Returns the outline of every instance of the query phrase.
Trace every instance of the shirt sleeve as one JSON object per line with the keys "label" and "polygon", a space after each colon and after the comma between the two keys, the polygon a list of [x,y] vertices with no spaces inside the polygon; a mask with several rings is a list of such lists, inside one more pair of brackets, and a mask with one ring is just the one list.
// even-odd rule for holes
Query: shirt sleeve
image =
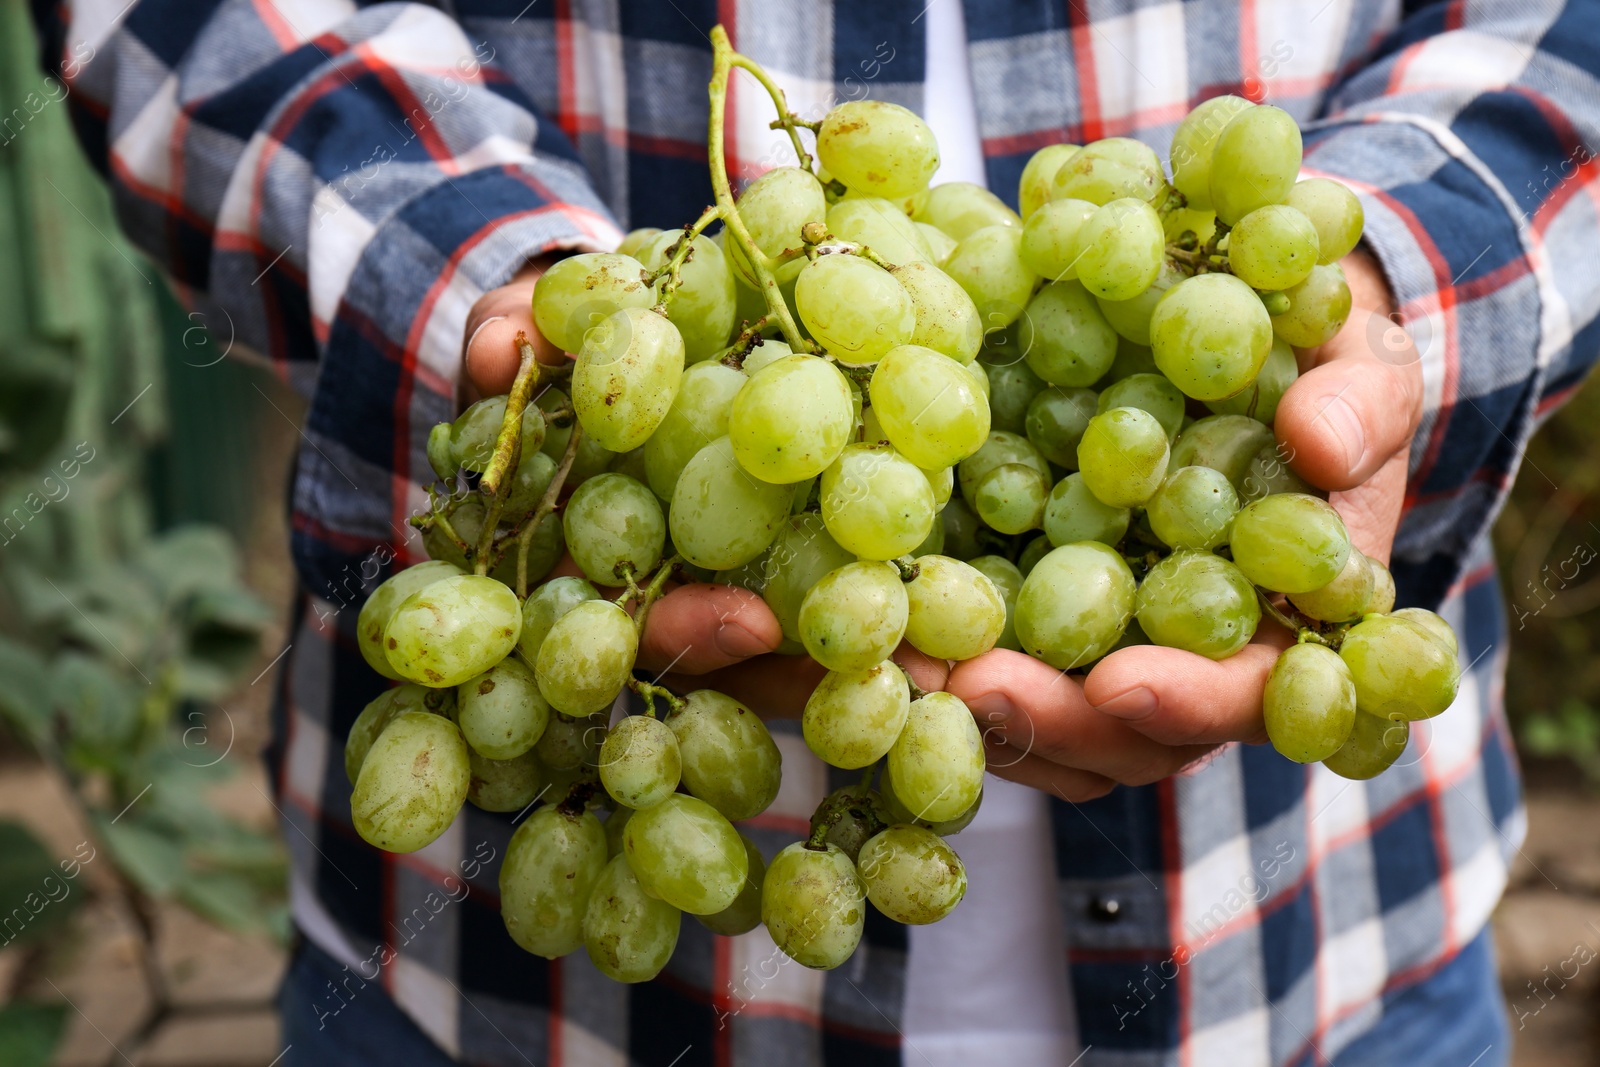
{"label": "shirt sleeve", "polygon": [[[1582,382],[1599,348],[1600,265],[1594,146],[1600,143],[1600,4],[1483,0],[1474,3],[1408,3],[1399,28],[1376,48],[1371,59],[1332,89],[1325,118],[1307,127],[1307,171],[1342,178],[1360,193],[1366,212],[1366,242],[1383,266],[1397,301],[1399,322],[1413,335],[1422,358],[1427,406],[1413,446],[1406,513],[1395,548],[1416,600],[1436,602],[1458,578],[1471,548],[1493,522],[1539,420]],[[1394,352],[1392,326],[1376,319],[1367,342],[1381,359]]]}

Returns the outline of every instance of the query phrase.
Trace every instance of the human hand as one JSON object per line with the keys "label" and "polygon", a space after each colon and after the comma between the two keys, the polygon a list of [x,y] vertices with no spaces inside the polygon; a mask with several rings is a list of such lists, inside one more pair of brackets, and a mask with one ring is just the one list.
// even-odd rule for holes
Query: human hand
{"label": "human hand", "polygon": [[559,365],[568,357],[540,334],[533,321],[531,303],[535,282],[554,261],[554,257],[544,256],[529,262],[506,284],[483,294],[470,309],[464,331],[462,398],[468,402],[484,397],[508,393],[521,360],[514,340],[519,333],[525,334],[533,345],[537,361],[547,365]]}
{"label": "human hand", "polygon": [[[1021,653],[998,650],[955,667],[945,687],[968,703],[984,730],[991,771],[1075,801],[1102,795],[1116,783],[1145,784],[1175,773],[1224,742],[1265,740],[1261,696],[1268,672],[1292,636],[1265,617],[1253,642],[1231,658],[1217,662],[1182,650],[1149,645],[1128,647],[1105,657],[1081,683]],[[1281,401],[1274,421],[1282,452],[1294,470],[1312,484],[1331,491],[1330,501],[1344,519],[1355,547],[1387,564],[1403,501],[1411,440],[1421,416],[1423,391],[1420,363],[1410,337],[1387,322],[1394,308],[1381,268],[1361,250],[1341,261],[1353,297],[1350,319],[1334,339],[1319,348],[1298,353],[1303,374]],[[1368,338],[1383,336],[1384,352],[1374,352]]]}

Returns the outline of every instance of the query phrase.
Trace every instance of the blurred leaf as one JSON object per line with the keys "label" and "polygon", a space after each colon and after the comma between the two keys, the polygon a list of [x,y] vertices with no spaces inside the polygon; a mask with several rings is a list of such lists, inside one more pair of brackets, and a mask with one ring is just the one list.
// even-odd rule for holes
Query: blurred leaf
{"label": "blurred leaf", "polygon": [[48,344],[28,344],[9,348],[5,360],[0,363],[0,426],[5,432],[0,435],[0,478],[26,472],[30,474],[55,449],[63,431],[67,406],[72,390],[73,367],[61,349]]}
{"label": "blurred leaf", "polygon": [[263,929],[267,905],[261,893],[253,883],[239,875],[222,872],[202,872],[187,878],[179,888],[179,899],[202,915],[225,927],[240,931]]}
{"label": "blurred leaf", "polygon": [[31,649],[0,635],[0,678],[5,680],[0,687],[0,713],[35,749],[44,749],[49,745],[52,714],[51,682],[44,659]]}
{"label": "blurred leaf", "polygon": [[[59,868],[44,845],[25,827],[14,821],[0,820],[0,903],[4,906],[0,917],[8,920],[3,936],[14,938],[13,943],[27,943],[59,927],[81,903],[81,896],[71,894],[69,885],[60,877]],[[14,929],[15,915],[19,912],[32,917],[18,930]],[[11,1061],[0,1055],[0,1062],[8,1065]],[[65,896],[54,896],[66,888]]]}
{"label": "blurred leaf", "polygon": [[209,589],[231,589],[237,587],[239,570],[237,553],[227,535],[218,528],[206,526],[185,526],[168,532],[145,549],[139,560],[140,567],[153,578],[168,602],[177,601]]}
{"label": "blurred leaf", "polygon": [[15,1001],[0,1008],[0,1063],[10,1067],[49,1067],[64,1028],[67,1009],[65,1005]]}
{"label": "blurred leaf", "polygon": [[13,564],[4,568],[4,576],[12,594],[12,601],[26,630],[36,635],[40,627],[56,627],[62,625],[73,612],[71,604],[59,586],[30,567]]}
{"label": "blurred leaf", "polygon": [[118,866],[139,888],[153,896],[167,897],[185,877],[182,844],[170,833],[126,815],[114,823],[102,817],[96,817],[97,829],[109,848]]}
{"label": "blurred leaf", "polygon": [[104,662],[76,652],[67,652],[57,658],[53,667],[52,702],[65,715],[77,742],[92,750],[111,750],[130,744],[138,730],[140,694],[132,683]]}

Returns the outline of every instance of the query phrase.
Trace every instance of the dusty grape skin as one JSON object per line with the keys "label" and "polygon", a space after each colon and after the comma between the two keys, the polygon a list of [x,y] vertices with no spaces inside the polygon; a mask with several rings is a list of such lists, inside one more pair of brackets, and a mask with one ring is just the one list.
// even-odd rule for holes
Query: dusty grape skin
{"label": "dusty grape skin", "polygon": [[[1459,646],[1457,635],[1445,620],[1434,612],[1420,608],[1404,608],[1392,613],[1395,618],[1405,619],[1419,625],[1433,633],[1444,645],[1452,657],[1458,656]],[[1386,610],[1375,607],[1369,607],[1368,612]],[[1377,561],[1368,561],[1374,565]],[[1392,609],[1392,596],[1390,606]]]}
{"label": "dusty grape skin", "polygon": [[1062,164],[1052,181],[1051,199],[1076,198],[1103,205],[1120,198],[1129,197],[1146,202],[1154,202],[1166,187],[1160,160],[1148,146],[1130,138],[1111,137],[1089,143]]}
{"label": "dusty grape skin", "polygon": [[1015,619],[1018,637],[1025,652],[1061,670],[1082,666],[1101,657],[1116,644],[1134,613],[1136,583],[1125,561],[1111,547],[1091,541],[1054,548],[1029,570],[1023,568],[1026,577],[1016,602]]}
{"label": "dusty grape skin", "polygon": [[1320,589],[1340,575],[1352,550],[1347,532],[1337,512],[1327,502],[1305,494],[1276,494],[1246,505],[1234,519],[1229,542],[1235,563],[1254,584],[1273,591],[1294,594]]}
{"label": "dusty grape skin", "polygon": [[630,256],[611,253],[585,253],[560,260],[546,270],[535,285],[532,306],[535,323],[543,336],[558,348],[570,353],[578,352],[588,331],[615,311],[625,308],[647,308],[655,302],[655,294],[642,280],[644,265]]}
{"label": "dusty grape skin", "polygon": [[536,664],[538,651],[549,631],[556,621],[579,603],[599,599],[599,592],[585,579],[574,576],[564,576],[542,584],[523,601],[521,610],[523,619],[516,650],[519,657],[530,667]]}
{"label": "dusty grape skin", "polygon": [[1368,612],[1374,593],[1375,581],[1370,559],[1352,546],[1344,567],[1338,576],[1326,585],[1310,592],[1293,594],[1288,598],[1296,608],[1310,618],[1326,622],[1348,622],[1359,618]]}
{"label": "dusty grape skin", "polygon": [[596,969],[612,980],[625,983],[643,982],[655,977],[665,967],[677,943],[681,920],[679,910],[647,894],[622,855],[608,861],[591,890],[583,918],[583,940],[586,953]]}
{"label": "dusty grape skin", "polygon": [[344,765],[350,784],[355,784],[362,764],[373,743],[396,716],[407,711],[429,712],[453,719],[455,712],[455,696],[452,690],[436,690],[413,684],[406,684],[387,690],[365,706],[352,725],[346,739],[344,751]]}
{"label": "dusty grape skin", "polygon": [[911,262],[898,265],[891,272],[911,297],[914,308],[916,325],[909,343],[929,348],[962,363],[977,357],[982,341],[982,327],[976,306],[963,288],[945,272],[929,262]]}
{"label": "dusty grape skin", "polygon": [[911,296],[891,273],[859,256],[837,254],[820,257],[802,270],[795,285],[795,304],[802,322],[827,352],[843,362],[858,365],[874,363],[895,346],[907,343],[916,329],[916,315]]}
{"label": "dusty grape skin", "polygon": [[896,568],[886,563],[858,560],[828,573],[816,582],[806,596],[800,612],[800,630],[807,653],[831,671],[862,671],[888,658],[904,634],[908,609],[907,594]]}
{"label": "dusty grape skin", "polygon": [[1170,288],[1151,314],[1150,339],[1157,366],[1185,395],[1203,401],[1223,400],[1247,388],[1257,375],[1270,352],[1274,324],[1258,296],[1248,285],[1231,275],[1212,273],[1187,278]]}
{"label": "dusty grape skin", "polygon": [[1222,473],[1209,468],[1192,466],[1173,469],[1154,496],[1147,502],[1146,511],[1152,530],[1164,543],[1176,549],[1210,550],[1226,542],[1231,521],[1239,509],[1238,495]]}
{"label": "dusty grape skin", "polygon": [[352,822],[362,839],[388,852],[409,853],[428,845],[447,829],[466,799],[471,777],[467,747],[454,723],[440,716],[424,712],[408,711],[395,717],[373,743],[360,769],[351,799]]}
{"label": "dusty grape skin", "polygon": [[1294,645],[1282,652],[1269,674],[1262,696],[1266,730],[1277,752],[1299,763],[1319,762],[1333,755],[1349,740],[1357,712],[1355,687],[1349,672],[1337,653],[1312,641]]}
{"label": "dusty grape skin", "polygon": [[553,771],[576,772],[578,768],[594,764],[606,730],[605,715],[597,715],[574,718],[559,714],[552,717],[544,734],[534,749],[543,766]]}
{"label": "dusty grape skin", "polygon": [[1116,544],[1127,534],[1132,512],[1127,508],[1104,504],[1089,490],[1080,473],[1074,472],[1058,482],[1047,499],[1043,519],[1043,527],[1051,545],[1057,546],[1086,541],[1096,541],[1110,545]]}
{"label": "dusty grape skin", "polygon": [[1055,174],[1064,163],[1081,150],[1081,146],[1066,144],[1046,145],[1034,153],[1025,165],[1019,180],[1018,200],[1021,218],[1026,221],[1041,207],[1050,200]]}
{"label": "dusty grape skin", "polygon": [[698,916],[724,911],[737,897],[748,875],[746,852],[742,840],[729,822],[707,803],[691,796],[676,793],[657,805],[635,812],[623,829],[624,855],[647,892],[681,910]]}
{"label": "dusty grape skin", "polygon": [[496,760],[510,760],[532,749],[546,729],[550,714],[549,706],[539,693],[533,672],[516,658],[508,657],[489,670],[457,687],[457,721],[468,744],[481,755]]}
{"label": "dusty grape skin", "polygon": [[879,444],[855,444],[848,446],[821,477],[821,512],[829,533],[841,547],[864,559],[891,559],[911,551],[927,537],[935,517],[932,490],[920,469],[888,445]]}
{"label": "dusty grape skin", "polygon": [[1272,430],[1257,420],[1243,415],[1216,415],[1200,419],[1181,431],[1172,448],[1169,466],[1174,469],[1187,466],[1204,466],[1223,472],[1242,498],[1246,496],[1245,483],[1253,459],[1263,447],[1277,448]]}
{"label": "dusty grape skin", "polygon": [[768,483],[787,485],[817,476],[836,458],[849,439],[853,423],[851,395],[846,380],[829,361],[810,355],[792,355],[767,365],[751,376],[732,401],[727,424],[728,436],[742,469]]}
{"label": "dusty grape skin", "polygon": [[1173,174],[1173,184],[1186,198],[1191,208],[1209,210],[1211,206],[1210,177],[1212,158],[1217,140],[1228,123],[1235,115],[1254,106],[1251,101],[1238,96],[1225,95],[1211,98],[1199,104],[1184,117],[1173,134],[1169,153]]}
{"label": "dusty grape skin", "polygon": [[756,714],[732,698],[709,689],[690,692],[684,699],[684,708],[669,715],[666,722],[678,740],[684,788],[732,821],[751,818],[765,810],[777,796],[781,780],[782,756],[767,727]]}
{"label": "dusty grape skin", "polygon": [[795,842],[781,851],[769,865],[762,885],[761,917],[779,950],[806,967],[824,970],[834,968],[850,957],[860,940],[864,928],[866,891],[853,863],[838,847],[830,845],[820,850],[811,850],[802,842]]}
{"label": "dusty grape skin", "polygon": [[1078,252],[1075,264],[1079,280],[1096,299],[1124,301],[1137,297],[1154,282],[1164,262],[1165,238],[1161,221],[1155,210],[1143,200],[1124,198],[1106,203],[1074,235]]}
{"label": "dusty grape skin", "polygon": [[1155,644],[1180,648],[1216,660],[1228,658],[1250,641],[1260,621],[1260,609],[1253,587],[1232,563],[1208,552],[1178,551],[1156,564],[1139,585],[1136,600],[1136,615],[1142,630]]}
{"label": "dusty grape skin", "polygon": [[995,647],[1020,651],[1020,645],[1016,636],[1014,622],[1014,603],[1024,581],[1020,570],[1012,563],[1001,556],[987,555],[970,560],[968,564],[988,577],[1000,595],[1006,610],[1006,622],[1000,636],[995,643]]}
{"label": "dusty grape skin", "polygon": [[622,570],[626,565],[642,583],[660,561],[666,538],[666,522],[654,494],[643,484],[623,474],[606,473],[587,480],[572,493],[563,509],[564,538],[574,561],[592,582],[612,586],[624,584]]}
{"label": "dusty grape skin", "polygon": [[1170,447],[1166,431],[1154,416],[1138,408],[1121,407],[1108,410],[1091,419],[1078,446],[1078,465],[1085,484],[1097,499],[1110,506],[1129,508],[1143,506],[1162,484],[1169,466]]}
{"label": "dusty grape skin", "polygon": [[772,485],[751,477],[739,467],[729,439],[724,435],[704,447],[686,464],[675,488],[668,516],[670,536],[675,548],[693,565],[715,570],[734,569],[755,558],[771,544],[791,511],[792,493],[787,486]]}
{"label": "dusty grape skin", "polygon": [[[799,247],[801,229],[809,221],[824,222],[827,206],[824,191],[810,170],[789,166],[773,168],[751,183],[736,201],[739,212],[754,243],[767,256],[776,256],[789,247]],[[757,282],[738,241],[728,240],[723,243],[724,251],[734,266],[737,280],[744,282],[747,293]],[[792,282],[805,264],[804,259],[787,263],[773,271],[779,283]],[[754,299],[759,308],[754,315],[745,314],[743,308],[736,309],[736,319],[754,319],[767,310],[758,293]]]}
{"label": "dusty grape skin", "polygon": [[830,206],[826,218],[827,229],[836,239],[864,245],[883,258],[897,265],[931,261],[932,253],[925,238],[914,222],[892,201],[881,197],[863,196],[842,199]]}
{"label": "dusty grape skin", "polygon": [[802,732],[808,746],[823,761],[846,770],[864,768],[886,755],[905,725],[909,701],[909,690],[904,673],[896,664],[887,660],[862,671],[827,673],[808,698],[802,717]]}
{"label": "dusty grape skin", "polygon": [[760,922],[761,887],[765,877],[766,865],[761,852],[747,836],[739,834],[746,851],[748,871],[744,884],[734,902],[721,911],[710,915],[695,916],[696,920],[712,932],[726,936],[736,936],[753,930]]}
{"label": "dusty grape skin", "polygon": [[554,624],[538,652],[535,671],[540,692],[554,709],[572,717],[585,715],[607,709],[629,679],[638,650],[638,636],[632,619],[622,607],[602,599],[578,603]]}
{"label": "dusty grape skin", "polygon": [[986,331],[1004,328],[1017,320],[1027,306],[1038,276],[1023,263],[1020,253],[1021,231],[1018,227],[997,225],[982,228],[965,237],[951,253],[943,268],[968,294],[977,309],[982,327]]}
{"label": "dusty grape skin", "polygon": [[880,820],[892,824],[914,824],[931,830],[942,837],[958,834],[972,823],[981,808],[983,796],[981,787],[978,797],[967,810],[951,819],[934,822],[920,819],[896,793],[890,768],[885,764],[879,777],[878,798],[878,813]]}
{"label": "dusty grape skin", "polygon": [[825,574],[855,561],[855,556],[839,546],[828,532],[820,515],[815,512],[803,512],[787,518],[768,553],[757,561],[760,565],[759,586],[753,590],[759,593],[777,618],[784,635],[786,648],[780,648],[779,652],[794,653],[801,650],[800,614],[809,591]]}
{"label": "dusty grape skin", "polygon": [[929,188],[925,201],[919,206],[914,215],[917,220],[934,226],[958,242],[980,229],[991,226],[1020,227],[1023,221],[1004,201],[982,186],[967,181],[942,182]]}
{"label": "dusty grape skin", "polygon": [[605,831],[593,812],[584,811],[574,816],[551,804],[534,810],[511,836],[499,876],[502,918],[511,937],[522,949],[550,960],[563,956],[583,946],[583,923],[589,900],[607,862]]}
{"label": "dusty grape skin", "polygon": [[1323,765],[1341,777],[1354,780],[1368,780],[1392,766],[1405,750],[1409,737],[1409,723],[1404,720],[1394,720],[1358,711],[1354,718],[1350,739],[1336,752],[1322,761]]}
{"label": "dusty grape skin", "polygon": [[931,349],[913,345],[902,345],[887,353],[874,370],[869,387],[872,405],[884,433],[899,452],[919,467],[934,469],[952,466],[980,449],[990,432],[989,406],[962,365]]}
{"label": "dusty grape skin", "polygon": [[610,316],[588,333],[580,350],[571,380],[571,398],[583,431],[610,452],[625,452],[641,446],[662,422],[673,403],[684,366],[684,343],[675,326],[664,316],[647,309],[629,308]]}
{"label": "dusty grape skin", "polygon": [[1387,566],[1375,559],[1368,558],[1374,574],[1374,593],[1368,608],[1369,613],[1387,614],[1393,610],[1396,597],[1396,589],[1392,575]]}
{"label": "dusty grape skin", "polygon": [[400,604],[385,630],[383,642],[391,667],[407,680],[436,688],[454,687],[489,668],[506,656],[516,644],[521,628],[521,609],[512,590],[494,579],[473,575],[459,575],[435,581]]}
{"label": "dusty grape skin", "polygon": [[1231,119],[1218,136],[1212,151],[1209,185],[1212,205],[1219,220],[1231,226],[1257,208],[1282,202],[1289,194],[1298,176],[1302,155],[1302,139],[1298,125],[1289,113],[1270,105],[1259,105],[1242,111]]}
{"label": "dusty grape skin", "polygon": [[966,892],[967,880],[964,866],[954,850],[932,831],[916,826],[893,826],[872,837],[861,849],[857,863],[869,899],[878,910],[894,921],[910,925],[920,925],[939,921],[955,909]]}
{"label": "dusty grape skin", "polygon": [[467,801],[482,810],[496,812],[519,812],[535,801],[546,787],[538,757],[532,750],[511,760],[493,760],[478,754],[469,747],[468,753],[471,779],[467,796]]}
{"label": "dusty grape skin", "polygon": [[1459,685],[1460,669],[1454,650],[1431,627],[1408,618],[1369,616],[1346,633],[1339,652],[1355,682],[1358,708],[1369,715],[1416,720],[1437,716],[1453,703]]}
{"label": "dusty grape skin", "polygon": [[681,771],[681,759],[675,735],[666,725],[645,715],[629,715],[609,730],[598,757],[599,777],[609,795],[620,804],[637,810],[650,807],[665,800],[678,787]]}
{"label": "dusty grape skin", "polygon": [[952,694],[934,691],[911,703],[903,729],[888,754],[888,763],[899,799],[920,819],[935,822],[952,819],[969,809],[977,800],[982,788],[985,759],[981,734],[968,706]]}
{"label": "dusty grape skin", "polygon": [[1049,283],[1030,299],[1016,329],[1017,342],[1029,367],[1041,378],[1051,384],[1074,387],[1091,387],[1111,365],[1116,353],[1118,336],[1103,316],[1093,296],[1076,280]]}
{"label": "dusty grape skin", "polygon": [[413,594],[444,578],[464,574],[464,570],[452,562],[441,560],[429,560],[396,573],[379,585],[362,605],[357,622],[358,646],[368,665],[388,679],[401,680],[401,675],[389,664],[384,651],[383,634],[396,609]]}
{"label": "dusty grape skin", "polygon": [[1025,222],[1019,253],[1024,264],[1035,273],[1051,282],[1077,280],[1076,262],[1079,232],[1099,208],[1089,201],[1071,198],[1064,198],[1043,204]]}
{"label": "dusty grape skin", "polygon": [[647,482],[661,500],[670,501],[683,468],[707,442],[726,434],[728,417],[734,397],[748,380],[740,371],[716,361],[710,360],[686,367],[681,377],[678,392],[668,413],[643,447]]}
{"label": "dusty grape skin", "polygon": [[926,187],[939,165],[939,151],[932,132],[917,114],[900,105],[864,98],[839,104],[824,116],[815,140],[819,161],[835,177],[852,189],[868,195],[893,199],[908,196]]}
{"label": "dusty grape skin", "polygon": [[930,555],[916,558],[917,576],[905,586],[909,604],[905,638],[920,651],[936,658],[962,660],[973,658],[992,649],[1004,629],[1006,617],[1005,603],[989,578],[968,564],[948,556]]}

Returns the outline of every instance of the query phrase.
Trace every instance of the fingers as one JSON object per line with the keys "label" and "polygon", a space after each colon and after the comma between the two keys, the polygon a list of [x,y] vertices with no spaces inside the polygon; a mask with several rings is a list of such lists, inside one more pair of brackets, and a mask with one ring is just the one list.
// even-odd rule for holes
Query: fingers
{"label": "fingers", "polygon": [[639,666],[650,671],[670,671],[681,674],[700,675],[774,651],[783,638],[777,619],[759,595],[737,587],[696,583],[682,586],[666,594],[650,608],[638,658]]}
{"label": "fingers", "polygon": [[1187,748],[1233,741],[1265,741],[1262,708],[1262,689],[1279,652],[1293,640],[1276,625],[1232,657],[1217,662],[1184,650],[1151,645],[1132,646],[1109,655],[1093,668],[1084,682],[1083,697],[1103,716],[1162,744]]}
{"label": "fingers", "polygon": [[1056,796],[1071,803],[1078,803],[1098,798],[1110,792],[1118,784],[1111,779],[1094,773],[1060,765],[1002,743],[986,744],[987,770],[997,776]]}
{"label": "fingers", "polygon": [[1330,494],[1330,502],[1341,515],[1354,546],[1368,556],[1388,564],[1403,505],[1408,473],[1409,447],[1398,452],[1367,482],[1351,490]]}
{"label": "fingers", "polygon": [[1100,713],[1086,699],[1078,683],[1064,673],[1019,652],[998,649],[954,666],[945,688],[963,700],[973,712],[989,746],[1002,743],[1015,753],[1023,753],[1062,767],[1086,771],[1126,784],[1144,784],[1165,778],[1204,753],[1204,745],[1170,747],[1149,738],[1113,716]]}
{"label": "fingers", "polygon": [[916,686],[925,692],[944,691],[950,670],[948,661],[929,657],[903,640],[891,658],[903,668]]}
{"label": "fingers", "polygon": [[515,343],[518,332],[526,335],[532,344],[539,362],[554,365],[567,357],[539,334],[532,317],[531,300],[534,284],[542,268],[527,268],[506,285],[484,294],[470,310],[465,329],[464,363],[466,387],[477,397],[504,394],[510,389],[520,362],[520,353]]}

